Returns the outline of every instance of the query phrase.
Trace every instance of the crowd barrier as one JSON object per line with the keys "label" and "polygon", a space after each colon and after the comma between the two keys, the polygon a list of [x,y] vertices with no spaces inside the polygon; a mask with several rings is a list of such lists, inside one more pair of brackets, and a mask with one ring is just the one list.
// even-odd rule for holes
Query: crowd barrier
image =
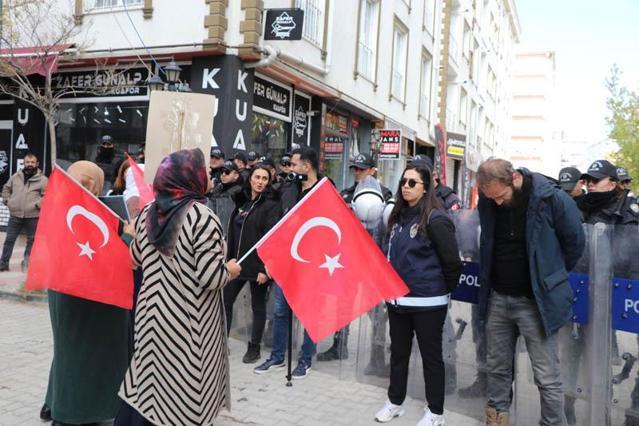
{"label": "crowd barrier", "polygon": [[[586,247],[582,258],[569,278],[573,291],[573,320],[559,331],[557,336],[566,404],[574,406],[575,425],[639,425],[639,339],[639,226],[615,226],[597,225],[584,225]],[[480,420],[484,417],[485,394],[461,395],[459,391],[469,386],[485,374],[486,346],[484,330],[478,316],[479,226],[476,212],[464,210],[455,215],[458,244],[464,263],[464,272],[453,295],[445,325],[443,350],[446,367],[446,409]],[[324,372],[344,380],[372,384],[380,387],[380,404],[384,401],[389,378],[372,367],[388,365],[390,344],[385,308],[382,304],[350,324],[348,340],[348,359],[324,362],[314,361],[312,370]],[[540,408],[539,396],[524,341],[520,338],[517,345],[513,383],[513,400],[510,424],[527,425],[538,424]],[[251,323],[250,297],[247,285],[236,301],[231,336],[248,342]],[[413,345],[408,390],[409,397],[425,400],[421,360],[415,340]],[[296,320],[294,327],[293,352],[295,361],[302,340],[302,329]],[[267,323],[262,349],[262,361],[270,352],[271,328]],[[331,347],[333,339],[328,338],[318,344],[318,353]],[[272,319],[272,300],[269,300],[268,321]]]}

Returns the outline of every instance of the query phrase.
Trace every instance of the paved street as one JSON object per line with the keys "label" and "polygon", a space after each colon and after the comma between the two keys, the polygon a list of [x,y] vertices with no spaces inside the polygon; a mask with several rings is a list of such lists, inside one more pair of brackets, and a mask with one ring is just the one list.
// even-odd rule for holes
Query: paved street
{"label": "paved street", "polygon": [[[251,368],[240,362],[245,348],[242,342],[230,339],[231,357],[232,413],[222,413],[220,425],[248,424],[267,425],[333,425],[374,424],[373,414],[385,398],[384,388],[341,380],[323,372],[313,371],[305,380],[295,381],[293,387],[286,387],[283,371],[261,376],[254,375]],[[0,358],[3,364],[0,370],[0,425],[36,425],[41,424],[37,416],[43,401],[51,359],[52,343],[47,304],[34,302],[25,303],[0,298],[1,327],[0,340]],[[405,416],[392,423],[396,425],[411,425],[416,423],[422,415],[423,403],[410,399],[405,404],[407,412]],[[450,412],[447,416],[448,425],[477,424]]]}

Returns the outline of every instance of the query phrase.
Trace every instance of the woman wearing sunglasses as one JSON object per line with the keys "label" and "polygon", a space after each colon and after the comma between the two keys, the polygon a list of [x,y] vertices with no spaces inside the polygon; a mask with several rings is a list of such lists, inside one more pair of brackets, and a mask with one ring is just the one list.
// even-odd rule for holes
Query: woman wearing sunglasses
{"label": "woman wearing sunglasses", "polygon": [[376,421],[387,422],[403,414],[402,404],[406,396],[408,371],[413,335],[416,335],[422,358],[427,406],[424,416],[417,426],[444,425],[443,409],[444,403],[445,376],[442,352],[442,332],[448,306],[450,293],[457,285],[462,269],[455,237],[454,225],[437,200],[431,171],[425,164],[414,162],[406,167],[399,185],[395,206],[389,219],[385,250],[389,261],[411,290],[407,296],[387,302],[391,343],[391,372],[388,399],[376,415]]}

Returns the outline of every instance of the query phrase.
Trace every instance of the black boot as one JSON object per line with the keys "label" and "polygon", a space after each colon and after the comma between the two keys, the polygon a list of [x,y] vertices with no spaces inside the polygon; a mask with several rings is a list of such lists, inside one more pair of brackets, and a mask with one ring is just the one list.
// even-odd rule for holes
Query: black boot
{"label": "black boot", "polygon": [[45,403],[44,403],[41,409],[39,416],[42,421],[48,421],[52,420],[50,407]]}
{"label": "black boot", "polygon": [[348,351],[347,346],[345,341],[336,336],[334,339],[333,345],[326,351],[317,355],[317,361],[347,360],[348,358]]}
{"label": "black boot", "polygon": [[383,345],[373,345],[371,349],[371,358],[367,366],[365,367],[364,372],[365,375],[372,375],[380,377],[390,377],[390,366],[385,363],[385,354]]}
{"label": "black boot", "polygon": [[487,378],[486,373],[479,372],[477,376],[476,380],[469,386],[465,388],[459,389],[458,393],[461,398],[467,398],[465,399],[473,398],[477,398],[484,397],[486,393],[487,382]]}
{"label": "black boot", "polygon": [[260,350],[260,345],[249,342],[247,350],[242,360],[244,364],[245,363],[249,364],[257,362],[260,358],[261,357]]}
{"label": "black boot", "polygon": [[565,396],[564,403],[564,410],[568,425],[575,425],[576,423],[576,416],[574,404],[575,404],[575,398],[570,396]]}

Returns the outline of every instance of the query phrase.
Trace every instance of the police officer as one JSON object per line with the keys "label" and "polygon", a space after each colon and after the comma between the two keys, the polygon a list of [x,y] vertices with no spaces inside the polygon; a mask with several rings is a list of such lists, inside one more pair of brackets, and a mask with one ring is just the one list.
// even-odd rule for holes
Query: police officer
{"label": "police officer", "polygon": [[[588,193],[576,200],[578,206],[581,211],[583,221],[588,224],[602,223],[613,226],[611,239],[613,258],[613,276],[623,278],[639,278],[639,272],[636,260],[637,248],[637,225],[639,225],[639,209],[634,198],[628,197],[618,184],[619,180],[617,168],[607,160],[599,160],[592,163],[586,172],[580,176],[586,182]],[[572,339],[566,349],[568,374],[566,374],[566,393],[564,408],[569,425],[577,423],[574,407],[575,398],[576,378],[584,347],[584,333],[581,328],[575,327]],[[612,362],[617,365],[621,364],[616,334],[614,335],[612,345]],[[579,263],[576,269],[581,272],[587,272],[589,256],[584,256],[583,260]]]}
{"label": "police officer", "polygon": [[[376,172],[376,163],[371,155],[364,153],[360,153],[351,161],[349,167],[354,176],[355,182],[349,187],[341,191],[341,195],[344,201],[350,205],[353,199],[357,185],[369,176],[373,176]],[[317,361],[326,361],[348,359],[348,351],[347,347],[349,331],[349,325],[334,333],[334,338],[332,346],[327,350],[317,355]],[[392,192],[386,187],[380,184],[383,198],[385,202],[392,198]]]}
{"label": "police officer", "polygon": [[242,180],[236,165],[231,161],[225,161],[221,169],[220,179],[219,183],[215,185],[209,195],[208,207],[215,212],[218,217],[226,235],[228,228],[230,216],[235,207],[234,199],[242,189]]}
{"label": "police officer", "polygon": [[636,198],[635,194],[631,192],[630,184],[632,180],[631,176],[629,174],[625,168],[620,167],[616,169],[619,182],[619,186],[626,192],[627,196],[631,197]]}
{"label": "police officer", "polygon": [[[365,153],[361,153],[351,161],[349,167],[354,176],[354,183],[350,187],[346,188],[340,193],[347,204],[352,202],[357,185],[368,176],[374,176],[377,170],[376,167],[376,162],[371,155]],[[384,201],[391,199],[393,195],[391,190],[380,184],[381,185]]]}
{"label": "police officer", "polygon": [[212,147],[210,151],[210,160],[209,164],[211,173],[211,179],[214,183],[214,185],[220,182],[220,177],[225,160],[225,155],[223,151],[218,147]]}
{"label": "police officer", "polygon": [[249,151],[247,155],[247,164],[246,168],[250,170],[252,168],[257,164],[260,159],[260,158],[259,154],[255,151]]}
{"label": "police officer", "polygon": [[278,180],[283,181],[284,181],[291,172],[291,158],[289,154],[287,152],[280,160],[279,165]]}
{"label": "police officer", "polygon": [[427,155],[419,154],[412,158],[409,164],[416,162],[421,162],[428,167],[432,171],[435,183],[436,196],[444,208],[447,212],[459,210],[462,206],[462,203],[453,189],[447,186],[442,184],[439,178],[438,173],[434,168],[432,160]]}
{"label": "police officer", "polygon": [[586,193],[583,188],[584,186],[584,182],[582,178],[581,179],[582,174],[577,168],[571,167],[565,167],[560,170],[558,178],[559,184],[562,190],[563,190],[574,199],[582,196]]}
{"label": "police officer", "polygon": [[246,181],[248,177],[248,172],[247,168],[248,162],[248,157],[245,151],[237,151],[233,158],[233,163],[235,164],[238,171],[242,179],[242,181]]}

